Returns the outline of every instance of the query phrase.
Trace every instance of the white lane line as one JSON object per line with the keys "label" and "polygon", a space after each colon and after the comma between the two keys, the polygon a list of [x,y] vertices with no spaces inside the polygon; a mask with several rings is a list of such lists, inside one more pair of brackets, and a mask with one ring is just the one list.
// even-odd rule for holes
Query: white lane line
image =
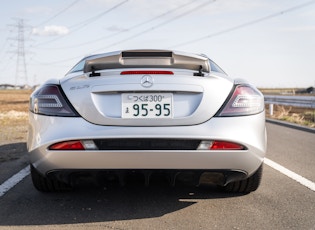
{"label": "white lane line", "polygon": [[10,178],[0,185],[0,197],[1,197],[8,191],[21,181],[27,176],[30,174],[29,166],[27,166],[16,174],[14,175]]}
{"label": "white lane line", "polygon": [[264,161],[264,163],[276,170],[287,176],[313,191],[315,191],[315,183],[303,177],[288,169],[269,159],[265,158]]}

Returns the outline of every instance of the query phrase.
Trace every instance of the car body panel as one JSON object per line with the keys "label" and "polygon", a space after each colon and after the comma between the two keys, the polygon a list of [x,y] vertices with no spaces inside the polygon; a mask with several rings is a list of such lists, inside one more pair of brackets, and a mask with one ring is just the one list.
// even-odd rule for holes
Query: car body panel
{"label": "car body panel", "polygon": [[[238,118],[214,118],[202,124],[191,126],[167,127],[138,127],[104,126],[92,124],[81,118],[72,118],[50,117],[40,115],[36,115],[31,113],[30,118],[31,130],[28,148],[31,154],[31,161],[43,174],[48,171],[56,169],[147,169],[151,168],[168,169],[227,169],[242,170],[249,174],[253,173],[263,161],[265,150],[266,152],[265,137],[266,139],[265,126],[260,122],[264,117],[264,113],[246,117]],[[48,146],[54,143],[67,140],[104,139],[114,139],[117,138],[138,138],[189,139],[193,138],[200,140],[231,140],[242,144],[246,146],[248,150],[238,151],[215,151],[211,150],[177,151],[104,151],[97,150],[89,151],[54,151],[48,150]]]}
{"label": "car body panel", "polygon": [[[85,119],[94,124],[107,125],[142,126],[155,126],[192,125],[204,122],[212,117],[221,107],[230,93],[233,87],[233,81],[225,78],[219,77],[214,74],[206,77],[194,77],[190,71],[190,76],[174,71],[174,75],[151,75],[155,83],[149,88],[144,88],[141,84],[141,79],[144,75],[143,74],[131,75],[118,75],[123,70],[108,73],[96,78],[91,78],[84,74],[61,82],[61,85],[67,97],[78,113]],[[156,93],[169,93],[173,94],[174,117],[167,119],[137,119],[139,120],[122,119],[121,93],[135,93],[137,92]]]}
{"label": "car body panel", "polygon": [[[122,51],[90,56],[81,60],[64,78],[47,82],[32,94],[30,103],[29,126],[27,145],[30,156],[30,163],[36,187],[43,190],[49,190],[44,179],[55,172],[95,170],[190,170],[228,172],[220,183],[224,185],[232,181],[239,181],[254,175],[256,185],[240,186],[252,191],[256,189],[260,180],[261,167],[266,153],[266,143],[265,114],[262,94],[254,87],[242,80],[230,78],[213,62],[204,55],[188,54],[176,51],[154,50],[137,50],[135,51]],[[172,113],[160,118],[156,115],[149,117],[125,116],[129,108],[124,105],[130,98],[154,95],[170,98],[167,105],[172,104]],[[51,149],[54,144],[72,141],[92,143],[93,148],[73,149]],[[215,141],[231,143],[241,147],[237,149],[223,147],[217,151],[210,148]],[[127,148],[123,142],[151,143],[153,147]],[[103,141],[120,143],[113,149],[99,148],[97,143]],[[180,148],[187,141],[197,142],[196,147],[189,149]],[[177,143],[174,148],[154,148],[156,142],[161,143],[165,146]],[[204,142],[210,144],[205,148],[199,148]],[[235,173],[236,177],[230,176],[230,171]],[[150,79],[149,85],[143,83]]]}
{"label": "car body panel", "polygon": [[94,55],[86,58],[83,69],[84,73],[90,73],[94,70],[112,69],[127,68],[143,67],[148,68],[172,68],[193,70],[197,71],[201,68],[205,72],[209,73],[211,68],[208,59],[205,55],[198,55],[179,51],[159,50],[155,50],[134,50],[118,51],[102,54]]}

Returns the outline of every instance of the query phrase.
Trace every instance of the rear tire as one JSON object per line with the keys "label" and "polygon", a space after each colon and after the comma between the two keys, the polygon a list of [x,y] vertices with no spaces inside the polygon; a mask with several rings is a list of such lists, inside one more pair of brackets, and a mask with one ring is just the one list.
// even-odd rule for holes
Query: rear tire
{"label": "rear tire", "polygon": [[248,178],[244,180],[232,182],[221,188],[226,192],[241,193],[249,193],[254,191],[257,190],[261,182],[263,169],[263,163],[254,174]]}
{"label": "rear tire", "polygon": [[34,186],[38,191],[45,192],[53,192],[69,190],[71,188],[70,186],[55,179],[45,177],[36,170],[33,165],[30,165],[30,168],[32,180]]}

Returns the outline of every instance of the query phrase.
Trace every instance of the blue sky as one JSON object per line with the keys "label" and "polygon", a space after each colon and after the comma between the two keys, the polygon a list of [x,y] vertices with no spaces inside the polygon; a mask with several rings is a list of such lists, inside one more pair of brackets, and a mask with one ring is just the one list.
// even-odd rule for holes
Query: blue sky
{"label": "blue sky", "polygon": [[16,76],[17,64],[18,33],[17,24],[21,18],[24,24],[24,40],[25,58],[27,70],[27,85],[40,84],[51,78],[61,78],[80,59],[87,55],[118,50],[150,48],[157,49],[171,49],[196,53],[204,53],[216,62],[231,76],[246,79],[258,87],[307,87],[315,85],[315,1],[279,0],[163,0],[156,1],[150,0],[56,0],[52,1],[44,0],[9,0],[2,6],[0,17],[0,84],[24,84],[25,80],[22,59],[19,59],[18,73]]}

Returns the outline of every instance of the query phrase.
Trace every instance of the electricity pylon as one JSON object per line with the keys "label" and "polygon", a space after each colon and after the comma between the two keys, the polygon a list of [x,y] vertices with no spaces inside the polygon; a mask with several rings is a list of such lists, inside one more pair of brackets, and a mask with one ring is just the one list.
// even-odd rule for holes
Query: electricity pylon
{"label": "electricity pylon", "polygon": [[15,80],[15,84],[16,86],[20,85],[22,86],[27,84],[28,83],[27,72],[26,58],[24,57],[26,56],[25,49],[25,27],[24,20],[19,18],[17,20],[17,24],[10,25],[8,26],[15,27],[17,30],[17,36],[9,39],[12,40],[17,41],[17,49],[11,52],[16,54],[16,63]]}

